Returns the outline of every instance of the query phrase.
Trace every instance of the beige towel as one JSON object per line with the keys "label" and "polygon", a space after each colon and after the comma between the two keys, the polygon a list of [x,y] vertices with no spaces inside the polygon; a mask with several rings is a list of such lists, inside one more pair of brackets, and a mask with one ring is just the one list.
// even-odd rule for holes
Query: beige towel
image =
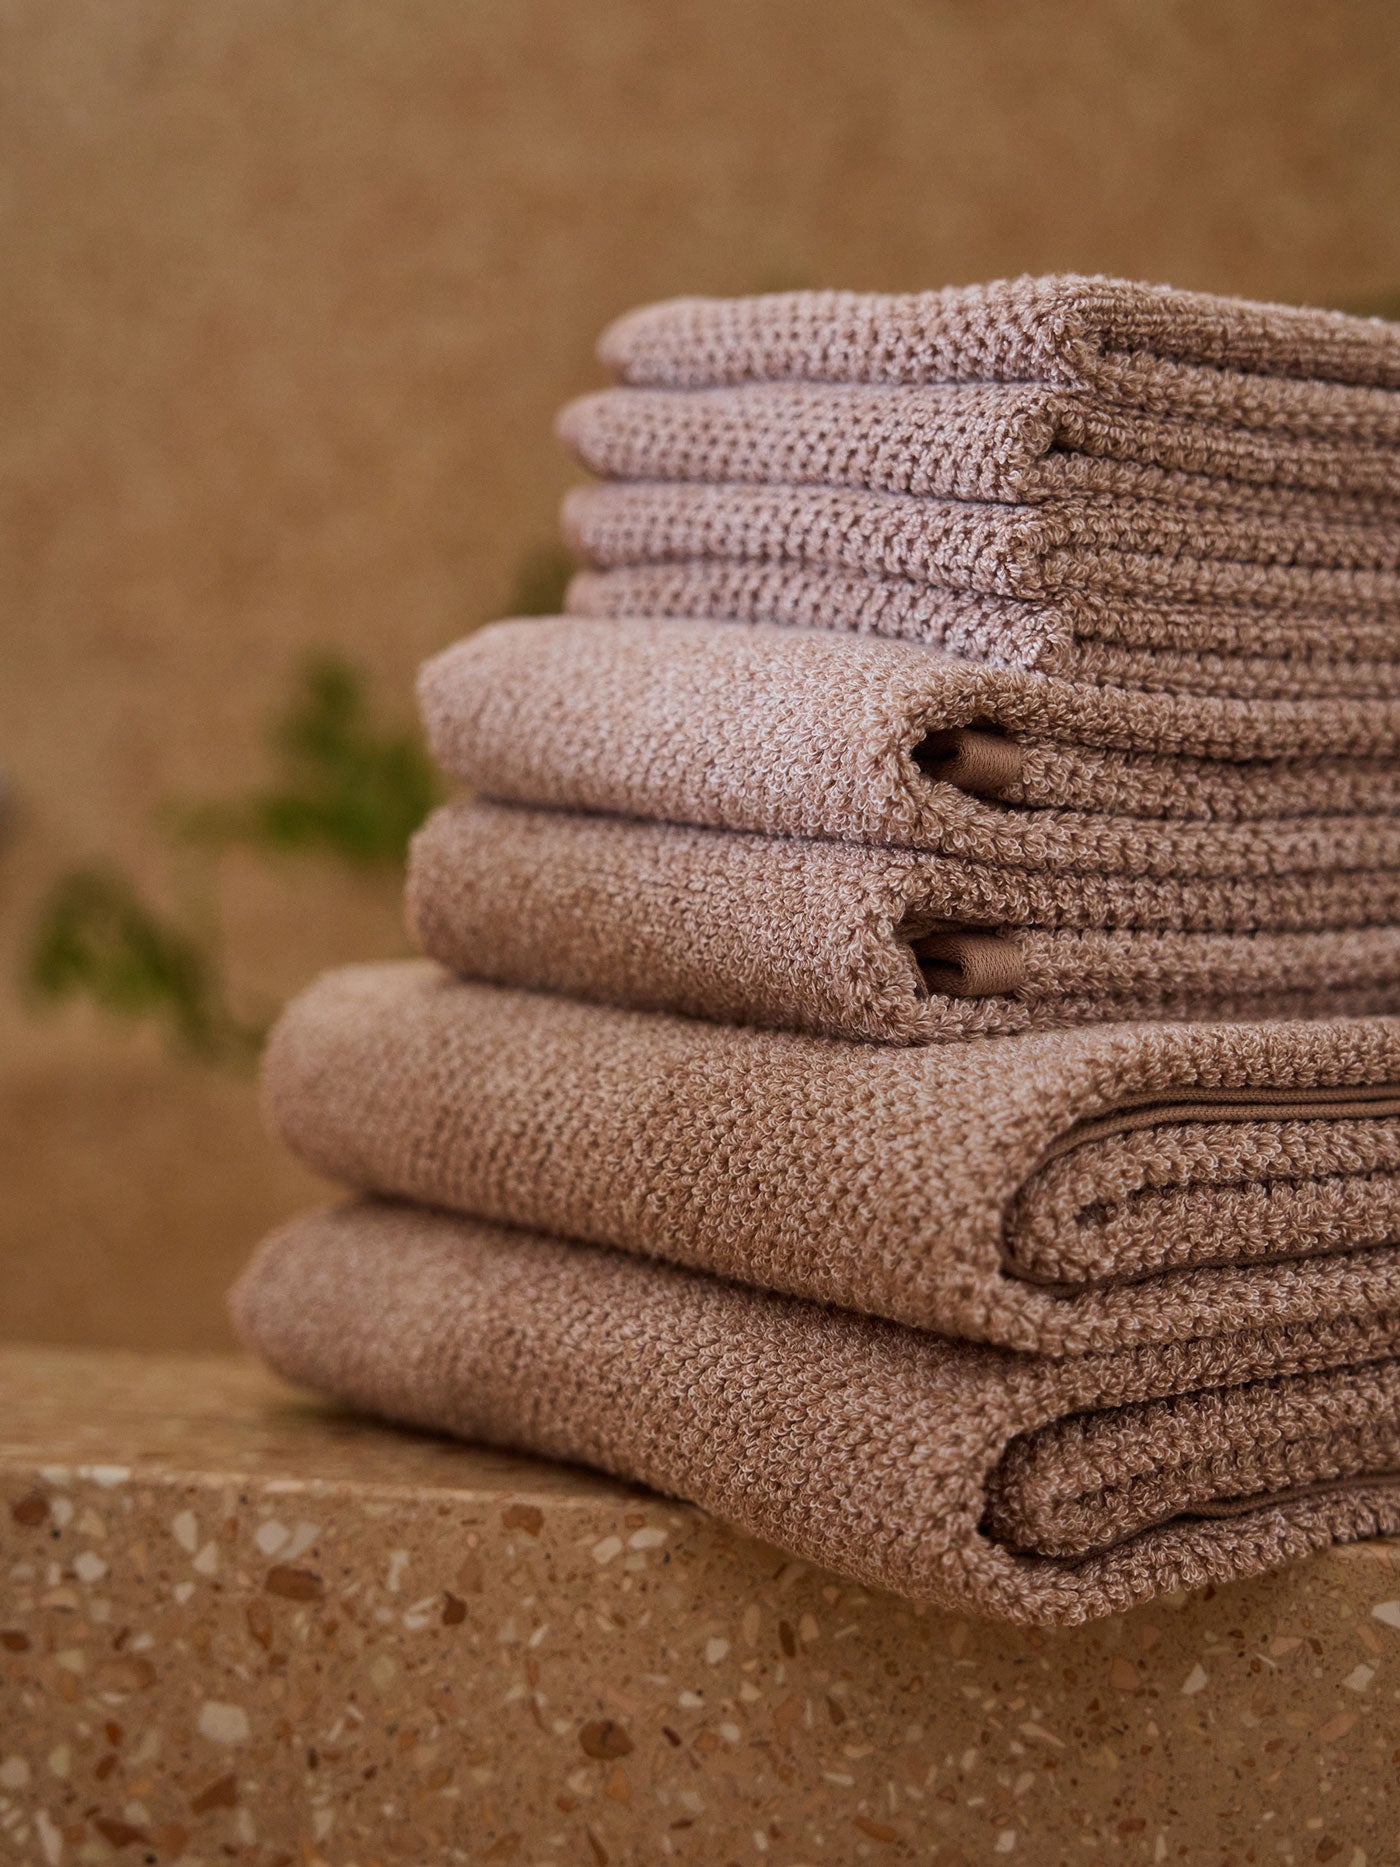
{"label": "beige towel", "polygon": [[1400,497],[1400,433],[1392,431],[1389,444],[1368,443],[1365,431],[1322,442],[1216,423],[1099,407],[1086,394],[1027,384],[910,385],[781,381],[715,388],[616,388],[580,398],[561,411],[556,432],[584,466],[607,478],[843,487],[919,497],[1025,505],[1076,497],[1148,500],[1201,508],[1246,508],[1361,521],[1393,517]]}
{"label": "beige towel", "polygon": [[1066,1353],[1400,1309],[1400,1247],[1384,1243],[1400,1223],[1400,1018],[1283,1023],[1107,1025],[904,1051],[629,1012],[454,980],[424,962],[351,967],[322,979],[285,1012],[266,1051],[268,1116],[312,1170],[355,1186],[688,1264],[760,1286],[1012,1347]]}
{"label": "beige towel", "polygon": [[569,583],[565,606],[571,614],[592,617],[678,617],[827,629],[921,643],[972,661],[1163,694],[1206,694],[1269,700],[1335,696],[1386,699],[1397,691],[1397,620],[1351,614],[1125,602],[1084,593],[1041,603],[959,592],[901,577],[879,577],[789,561],[774,563],[689,559],[632,565],[603,571],[581,570]]}
{"label": "beige towel", "polygon": [[1348,701],[1254,703],[1081,688],[1037,676],[979,668],[912,646],[813,632],[640,621],[613,623],[564,618],[495,624],[426,663],[419,696],[434,755],[450,773],[495,799],[785,835],[841,838],[917,848],[994,866],[1147,876],[1232,877],[1389,868],[1400,864],[1400,820],[1393,814],[1400,703]]}
{"label": "beige towel", "polygon": [[1060,676],[1179,691],[1266,696],[1396,692],[1395,496],[1400,490],[1400,336],[1390,324],[1069,276],[887,298],[826,291],[733,301],[682,300],[629,313],[603,336],[601,357],[625,386],[573,404],[560,418],[563,438],[598,473],[640,483],[583,490],[568,501],[565,525],[589,565],[568,596],[575,613],[692,616],[877,631]]}
{"label": "beige towel", "polygon": [[1080,1622],[1179,1588],[1255,1575],[1331,1542],[1400,1531],[1400,1324],[1392,1317],[1222,1334],[1216,1339],[1056,1361],[953,1342],[619,1255],[405,1207],[368,1203],[305,1217],[265,1243],[233,1295],[242,1335],[285,1376],[399,1421],[604,1469],[704,1505],[749,1532],[854,1578],[957,1610],[1020,1622]]}
{"label": "beige towel", "polygon": [[[1236,883],[1134,881],[993,868],[949,858],[805,839],[775,839],[605,817],[459,802],[433,815],[412,845],[408,890],[411,927],[424,953],[469,976],[628,1006],[854,1038],[906,1043],[938,1042],[1095,1020],[1327,1015],[1400,1010],[1400,872]],[[1325,912],[1340,887],[1352,914],[1387,916],[1389,925],[1340,928]],[[1219,931],[1232,914],[1252,929],[1265,909],[1305,931]]]}
{"label": "beige towel", "polygon": [[872,577],[899,577],[948,589],[1042,602],[1086,593],[1130,601],[1224,604],[1249,608],[1354,612],[1393,623],[1400,617],[1400,532],[1394,521],[1364,525],[1257,513],[1171,507],[1147,501],[1066,501],[1027,508],[825,488],[637,481],[576,488],[564,500],[565,539],[587,564],[600,567],[712,558],[727,563],[812,565]]}
{"label": "beige towel", "polygon": [[1391,446],[1400,439],[1400,329],[1383,321],[1187,292],[1113,279],[1060,275],[891,296],[822,291],[727,299],[683,298],[635,310],[616,321],[600,340],[600,356],[617,378],[630,383],[689,388],[768,380],[925,384],[960,382],[1036,383],[1079,393],[1093,408],[1122,409],[1289,436]]}

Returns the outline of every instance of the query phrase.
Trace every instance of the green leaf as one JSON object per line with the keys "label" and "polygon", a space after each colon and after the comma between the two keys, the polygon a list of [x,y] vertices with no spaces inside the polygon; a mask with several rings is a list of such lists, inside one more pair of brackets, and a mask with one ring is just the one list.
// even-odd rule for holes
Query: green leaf
{"label": "green leaf", "polygon": [[403,863],[410,836],[442,795],[437,776],[414,735],[378,732],[371,719],[360,673],[337,656],[320,656],[305,664],[292,705],[272,730],[271,743],[279,768],[272,784],[239,800],[197,807],[182,814],[185,834],[220,844],[244,844],[272,851],[318,851],[362,867]]}
{"label": "green leaf", "polygon": [[194,937],[146,905],[127,878],[115,870],[91,868],[74,871],[59,880],[42,908],[30,954],[29,983],[39,997],[56,1001],[84,996],[104,1010],[132,1020],[152,1018],[164,1021],[177,1048],[210,1058],[247,1056],[255,1049],[261,1034],[238,1023],[228,1010],[218,972]]}

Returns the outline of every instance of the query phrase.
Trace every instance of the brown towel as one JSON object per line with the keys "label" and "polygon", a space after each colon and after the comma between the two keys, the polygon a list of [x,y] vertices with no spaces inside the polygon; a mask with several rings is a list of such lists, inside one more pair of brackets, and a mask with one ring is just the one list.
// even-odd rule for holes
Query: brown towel
{"label": "brown towel", "polygon": [[1146,501],[1079,501],[1019,507],[826,488],[637,481],[576,488],[564,500],[565,539],[587,563],[596,567],[710,558],[731,563],[795,563],[1037,602],[1085,592],[1119,599],[1238,605],[1250,608],[1335,610],[1391,622],[1400,619],[1400,530],[1392,520],[1367,526],[1258,513],[1177,508]]}
{"label": "brown towel", "polygon": [[[459,972],[503,984],[540,988],[617,1005],[886,1042],[927,1043],[1096,1020],[1310,1016],[1400,1010],[1400,872],[1237,883],[1133,881],[1022,871],[848,844],[762,837],[500,805],[459,803],[435,813],[414,841],[409,870],[409,920],[421,950]],[[1233,915],[1250,927],[1290,922],[1308,931],[1218,931]],[[1329,907],[1391,924],[1340,929]]]}
{"label": "brown towel", "polygon": [[1016,1348],[1071,1353],[1400,1308],[1400,1248],[1383,1243],[1400,1222],[1400,1018],[1279,1023],[1107,1025],[904,1050],[695,1022],[457,981],[423,962],[351,967],[319,981],[284,1013],[267,1049],[265,1080],[269,1119],[312,1170],[359,1187],[684,1263],[764,1287]]}
{"label": "brown towel", "polygon": [[825,292],[730,301],[682,300],[629,313],[603,336],[601,357],[627,386],[576,402],[560,417],[562,438],[598,473],[639,483],[581,490],[566,503],[566,529],[588,565],[567,599],[574,613],[689,616],[871,630],[1047,673],[1163,690],[1265,695],[1397,692],[1397,594],[1394,503],[1400,488],[1400,334],[1385,323],[1068,276],[889,298]]}
{"label": "brown towel", "polygon": [[616,321],[600,340],[600,356],[616,377],[629,383],[688,388],[778,380],[904,384],[1035,383],[1077,392],[1093,407],[1129,410],[1287,435],[1391,446],[1400,439],[1400,331],[1383,321],[1193,293],[1113,279],[1059,275],[891,296],[822,291],[727,299],[683,298],[635,310]]}
{"label": "brown towel", "polygon": [[905,578],[873,576],[805,564],[688,559],[577,573],[568,585],[568,613],[591,617],[678,617],[827,629],[926,644],[972,661],[1163,694],[1216,694],[1242,699],[1282,699],[1342,695],[1385,700],[1397,690],[1397,621],[1321,612],[1131,603],[1084,594],[1043,603],[958,592]]}
{"label": "brown towel", "polygon": [[700,389],[616,388],[580,398],[561,411],[556,432],[584,466],[607,478],[843,487],[932,498],[1028,505],[1076,497],[1150,500],[1202,508],[1245,508],[1362,520],[1393,517],[1400,497],[1400,434],[1392,420],[1390,444],[1369,444],[1364,433],[1323,441],[1096,405],[1087,395],[1028,384],[909,385],[786,381]]}
{"label": "brown towel", "polygon": [[1021,1622],[1078,1622],[1181,1588],[1253,1575],[1333,1542],[1400,1531],[1400,1324],[1390,1315],[1291,1329],[1242,1330],[1207,1340],[1053,1361],[963,1344],[612,1253],[401,1206],[367,1203],[305,1217],[267,1241],[233,1294],[242,1335],[285,1376],[399,1421],[605,1469],[701,1504],[751,1533],[849,1576],[964,1612]]}
{"label": "brown towel", "polygon": [[1393,813],[1400,702],[1345,701],[1254,703],[1081,688],[1033,675],[979,668],[916,647],[813,632],[640,621],[610,623],[567,618],[495,624],[426,663],[418,689],[434,755],[449,772],[494,799],[784,835],[834,837],[929,850],[992,866],[1131,875],[1217,877],[1390,868],[1400,864],[1400,821]]}

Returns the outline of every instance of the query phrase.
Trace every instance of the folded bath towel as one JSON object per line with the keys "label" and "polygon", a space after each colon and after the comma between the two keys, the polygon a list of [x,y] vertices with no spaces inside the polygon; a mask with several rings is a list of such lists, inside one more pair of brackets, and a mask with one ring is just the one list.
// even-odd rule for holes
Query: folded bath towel
{"label": "folded bath towel", "polygon": [[373,1201],[305,1217],[267,1241],[233,1294],[242,1335],[285,1376],[402,1422],[601,1468],[701,1504],[753,1534],[849,1576],[964,1612],[1019,1622],[1073,1622],[1127,1608],[1162,1592],[1256,1574],[1331,1542],[1400,1531],[1400,1321],[1386,1315],[1293,1329],[1241,1329],[1198,1341],[1052,1361],[959,1343],[613,1253]]}
{"label": "folded bath towel", "polygon": [[943,383],[1037,383],[1078,394],[1093,409],[1126,410],[1289,436],[1391,446],[1400,438],[1400,328],[1385,321],[1195,293],[1107,278],[1052,274],[901,296],[808,291],[734,299],[683,298],[642,308],[617,319],[600,340],[600,357],[618,379],[632,384],[692,388],[766,381],[924,385]]}
{"label": "folded bath towel", "polygon": [[[482,803],[456,803],[432,816],[412,846],[408,891],[411,927],[421,950],[457,971],[503,984],[540,988],[618,1005],[885,1042],[925,1043],[1095,1020],[1335,1015],[1400,1010],[1400,871],[1209,883],[1136,880],[1004,868],[859,845],[757,836]],[[1389,924],[1340,928],[1346,916]]]}
{"label": "folded bath towel", "polygon": [[285,1011],[266,1052],[265,1087],[269,1119],[312,1170],[362,1188],[684,1263],[753,1284],[940,1331],[1066,1354],[1400,1308],[1400,1247],[1385,1243],[1400,1222],[1400,1018],[1247,1024],[1130,1024],[987,1039],[910,1051],[621,1011],[455,980],[423,961],[349,968],[323,979]]}
{"label": "folded bath towel", "polygon": [[642,621],[608,623],[565,618],[495,624],[426,663],[419,696],[434,755],[449,772],[494,799],[784,835],[833,837],[930,850],[991,866],[1150,876],[1224,877],[1392,868],[1400,861],[1400,820],[1394,813],[1400,703],[1348,701],[1250,703],[1083,688],[1037,676],[980,668],[912,646],[811,632]]}

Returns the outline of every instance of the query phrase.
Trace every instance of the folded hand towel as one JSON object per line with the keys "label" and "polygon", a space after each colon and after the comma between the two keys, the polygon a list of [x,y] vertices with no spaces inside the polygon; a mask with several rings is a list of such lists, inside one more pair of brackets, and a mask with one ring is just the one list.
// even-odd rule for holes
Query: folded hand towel
{"label": "folded hand towel", "polygon": [[[414,841],[409,870],[409,915],[418,944],[427,955],[474,977],[634,1007],[860,1039],[922,1044],[1095,1020],[1328,1015],[1396,1010],[1400,1001],[1400,874],[1329,877],[1329,893],[1344,889],[1351,912],[1388,916],[1392,924],[1337,930],[1313,887],[1128,881],[1007,869],[839,843],[767,838],[614,818],[460,802],[435,813]],[[1221,932],[1198,925],[1246,911],[1250,927],[1266,907],[1317,931]]]}
{"label": "folded hand towel", "polygon": [[419,696],[435,757],[451,773],[494,799],[776,834],[841,838],[928,849],[987,865],[1197,878],[1389,868],[1400,862],[1400,823],[1391,812],[1400,703],[1347,701],[1252,703],[1086,689],[1036,676],[970,666],[916,647],[810,632],[698,624],[553,620],[495,624],[426,663]]}
{"label": "folded hand towel", "polygon": [[1393,446],[1400,432],[1400,328],[1379,320],[1247,301],[1105,278],[1054,274],[901,296],[811,291],[733,299],[680,298],[627,313],[603,333],[599,355],[618,379],[633,384],[691,388],[773,380],[891,384],[1036,383],[1078,392],[1094,407],[1136,411],[1297,436]]}
{"label": "folded hand towel", "polygon": [[1283,508],[1265,489],[1281,489],[1304,515],[1367,518],[1393,514],[1400,495],[1400,427],[1391,419],[1388,446],[1367,440],[1365,428],[1339,439],[1319,440],[1098,406],[1081,391],[975,383],[933,386],[796,381],[696,389],[618,388],[580,398],[561,411],[557,434],[585,466],[608,478],[837,486],[922,497],[1033,504],[1080,495],[1154,500],[1207,507],[1256,501],[1277,513]]}
{"label": "folded hand towel", "polygon": [[949,1333],[1059,1354],[1400,1308],[1400,1248],[1382,1243],[1400,1223],[1400,1018],[1248,1024],[1130,1024],[987,1039],[910,1051],[688,1021],[457,981],[422,962],[353,967],[322,979],[285,1012],[266,1051],[268,1115],[312,1170],[359,1187],[685,1263],[762,1286]]}
{"label": "folded hand towel", "polygon": [[1182,1587],[1254,1575],[1331,1542],[1400,1531],[1400,1324],[1390,1315],[1300,1329],[1246,1330],[1203,1341],[1053,1361],[962,1344],[612,1253],[407,1208],[368,1202],[303,1218],[265,1243],[233,1295],[242,1335],[285,1376],[399,1421],[601,1468],[704,1505],[749,1532],[857,1579],[961,1611],[1023,1623],[1080,1622]]}
{"label": "folded hand towel", "polygon": [[811,565],[877,578],[898,577],[955,591],[1042,602],[1087,593],[1116,599],[1347,612],[1393,624],[1400,618],[1400,528],[1392,521],[1368,526],[1233,511],[1222,513],[1142,501],[1064,501],[1032,507],[933,499],[815,486],[758,486],[677,482],[623,482],[576,488],[564,500],[565,539],[589,565],[603,567],[712,558],[727,563]]}
{"label": "folded hand towel", "polygon": [[1128,603],[1083,592],[1041,602],[959,592],[902,577],[879,577],[798,562],[763,563],[694,558],[578,572],[567,587],[566,609],[579,616],[641,618],[672,617],[783,625],[870,635],[930,645],[972,661],[1154,693],[1276,699],[1337,695],[1385,699],[1396,693],[1400,632],[1394,618],[1222,606]]}

